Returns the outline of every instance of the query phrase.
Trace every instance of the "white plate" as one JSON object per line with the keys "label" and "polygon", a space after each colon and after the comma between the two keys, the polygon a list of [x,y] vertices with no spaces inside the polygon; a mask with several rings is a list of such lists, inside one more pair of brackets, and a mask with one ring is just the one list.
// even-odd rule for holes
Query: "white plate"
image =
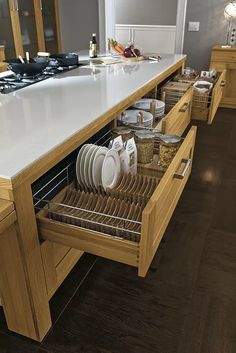
{"label": "white plate", "polygon": [[[118,119],[123,121],[127,123],[133,124],[137,123],[137,115],[139,114],[140,110],[126,110],[123,117],[121,116],[120,115]],[[142,110],[143,115],[144,125],[149,124],[149,123],[152,124],[153,120],[153,116],[150,112],[144,111]]]}
{"label": "white plate", "polygon": [[102,185],[105,190],[109,188],[109,189],[113,189],[117,184],[119,181],[119,179],[121,171],[121,166],[120,159],[119,155],[117,151],[113,149],[112,149],[107,152],[107,153],[104,159],[102,167]]}
{"label": "white plate", "polygon": [[76,174],[77,180],[79,184],[79,185],[83,185],[80,173],[80,170],[81,158],[84,151],[87,146],[87,144],[86,144],[84,145],[83,145],[78,153],[76,161]]}
{"label": "white plate", "polygon": [[91,184],[90,186],[89,173],[89,164],[91,156],[95,148],[96,151],[97,147],[98,146],[91,145],[84,158],[84,165],[83,174],[85,185],[87,185],[89,187],[93,186]]}
{"label": "white plate", "polygon": [[93,166],[94,158],[96,154],[96,153],[100,147],[101,146],[94,146],[94,148],[90,157],[88,168],[88,177],[89,183],[91,187],[95,187],[93,180],[93,173],[92,175],[93,170]]}
{"label": "white plate", "polygon": [[134,108],[139,109],[143,109],[149,111],[150,111],[150,106],[153,101],[156,103],[156,110],[161,109],[163,109],[165,107],[165,103],[163,101],[149,98],[144,98],[136,102],[133,106]]}
{"label": "white plate", "polygon": [[91,144],[86,144],[81,156],[80,162],[79,173],[80,171],[80,176],[82,184],[82,185],[86,185],[84,175],[84,169],[85,159],[86,155],[89,150],[91,146]]}
{"label": "white plate", "polygon": [[92,166],[92,175],[93,183],[95,187],[98,187],[102,185],[102,169],[103,163],[105,156],[108,151],[108,148],[104,147],[100,147],[95,154]]}

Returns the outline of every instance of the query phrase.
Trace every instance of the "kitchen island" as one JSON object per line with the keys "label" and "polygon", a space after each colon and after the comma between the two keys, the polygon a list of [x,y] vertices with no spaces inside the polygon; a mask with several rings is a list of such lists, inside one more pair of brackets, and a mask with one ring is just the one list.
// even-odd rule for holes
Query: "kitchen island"
{"label": "kitchen island", "polygon": [[[49,307],[49,300],[55,291],[49,290],[49,283],[53,276],[45,265],[51,261],[49,253],[44,251],[50,242],[41,242],[38,232],[32,196],[32,184],[62,160],[110,122],[133,103],[183,67],[186,59],[185,55],[163,55],[160,62],[119,63],[110,66],[94,67],[80,67],[71,71],[8,94],[0,94],[0,198],[3,205],[0,226],[0,262],[1,266],[0,281],[0,294],[8,326],[10,330],[39,341],[41,341],[51,327],[51,319]],[[77,262],[84,250],[72,249],[69,270]],[[57,288],[65,277],[61,277],[57,284]],[[194,138],[194,132],[191,138],[190,144]],[[180,191],[176,189],[179,198]],[[181,152],[185,153],[184,146]]]}

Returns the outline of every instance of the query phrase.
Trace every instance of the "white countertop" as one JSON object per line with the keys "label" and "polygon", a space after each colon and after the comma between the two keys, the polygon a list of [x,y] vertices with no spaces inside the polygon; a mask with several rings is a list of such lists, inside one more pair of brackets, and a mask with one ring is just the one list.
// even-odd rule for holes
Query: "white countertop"
{"label": "white countertop", "polygon": [[139,63],[115,64],[109,66],[92,68],[88,67],[82,67],[19,90],[9,94],[0,94],[0,177],[10,179],[14,177],[79,131],[129,96],[142,86],[185,57],[184,55],[162,55],[162,60],[158,62],[143,61]]}

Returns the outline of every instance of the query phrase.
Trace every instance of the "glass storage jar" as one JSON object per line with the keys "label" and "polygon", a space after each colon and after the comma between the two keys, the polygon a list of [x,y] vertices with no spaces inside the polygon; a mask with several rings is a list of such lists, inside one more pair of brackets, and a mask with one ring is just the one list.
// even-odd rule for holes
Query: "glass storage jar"
{"label": "glass storage jar", "polygon": [[132,133],[131,129],[130,129],[126,127],[118,127],[112,130],[112,137],[113,139],[119,136],[121,136],[123,143],[127,142],[129,139],[133,137],[133,133]]}
{"label": "glass storage jar", "polygon": [[159,163],[162,168],[166,169],[170,165],[178,150],[180,146],[182,138],[178,136],[174,135],[162,135],[160,138],[160,146]]}
{"label": "glass storage jar", "polygon": [[136,131],[135,136],[135,140],[137,148],[137,156],[138,162],[142,164],[151,163],[153,159],[154,151],[154,140],[155,134],[147,130],[139,130],[141,131]]}

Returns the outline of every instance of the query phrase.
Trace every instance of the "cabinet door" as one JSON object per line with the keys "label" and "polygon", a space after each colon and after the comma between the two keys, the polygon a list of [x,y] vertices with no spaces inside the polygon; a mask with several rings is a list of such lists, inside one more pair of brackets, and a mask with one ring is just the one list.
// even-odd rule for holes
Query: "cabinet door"
{"label": "cabinet door", "polygon": [[39,48],[38,47],[38,41],[36,25],[36,21],[34,3],[32,0],[15,0],[16,6],[16,10],[18,11],[19,17],[21,36],[22,40],[23,50],[24,52],[28,51],[30,52],[30,56],[32,57],[36,56]]}
{"label": "cabinet door", "polygon": [[57,20],[58,16],[57,7],[57,2],[54,0],[41,0],[41,6],[43,22],[44,35],[45,45],[46,51],[52,53],[50,54],[57,53],[60,49],[58,31],[58,25]]}
{"label": "cabinet door", "polygon": [[8,2],[8,0],[0,0],[0,45],[4,45],[5,49],[5,54],[6,58],[15,58],[16,56],[14,40],[12,28],[11,18],[10,7],[12,10],[12,2]]}

